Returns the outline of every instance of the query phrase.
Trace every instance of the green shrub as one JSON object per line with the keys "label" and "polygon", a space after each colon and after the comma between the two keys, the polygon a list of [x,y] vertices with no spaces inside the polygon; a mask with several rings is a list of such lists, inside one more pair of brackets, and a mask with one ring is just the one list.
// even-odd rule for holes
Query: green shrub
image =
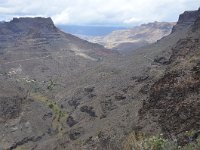
{"label": "green shrub", "polygon": [[52,109],[53,109],[54,105],[53,104],[49,104],[49,108]]}

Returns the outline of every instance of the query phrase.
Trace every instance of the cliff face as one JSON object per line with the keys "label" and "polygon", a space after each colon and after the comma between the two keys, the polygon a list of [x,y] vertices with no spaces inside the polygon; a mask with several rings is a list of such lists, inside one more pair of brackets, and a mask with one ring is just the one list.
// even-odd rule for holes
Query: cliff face
{"label": "cliff face", "polygon": [[57,30],[52,21],[51,18],[44,18],[39,17],[35,18],[13,18],[10,22],[0,23],[0,31],[1,35],[14,34],[27,34],[31,32],[36,32],[45,33],[56,32]]}
{"label": "cliff face", "polygon": [[[151,86],[149,95],[149,99],[145,102],[141,111],[143,115],[146,114],[151,114],[154,119],[158,122],[162,130],[169,138],[175,137],[173,136],[180,138],[182,143],[184,140],[182,139],[186,131],[192,131],[190,130],[198,131],[200,124],[200,86],[200,44],[200,30],[199,26],[200,20],[200,11],[194,11],[190,12],[186,12],[179,17],[179,20],[175,28],[181,25],[190,25],[188,30],[187,37],[178,41],[172,49],[172,54],[169,60],[169,64],[163,76]],[[176,30],[173,31],[176,32]]]}
{"label": "cliff face", "polygon": [[193,11],[186,11],[182,14],[180,15],[178,20],[177,24],[173,27],[172,32],[177,32],[177,30],[181,30],[188,29],[188,27],[189,27],[194,24],[194,23],[198,17],[199,16],[200,8],[199,10]]}
{"label": "cliff face", "polygon": [[192,32],[198,32],[199,34],[200,28],[200,15],[199,15],[194,24],[192,27]]}
{"label": "cliff face", "polygon": [[200,10],[195,10],[197,11],[186,11],[182,14],[180,15],[178,20],[177,24],[181,24],[181,23],[185,24],[190,23],[191,24],[195,22],[199,15],[199,12]]}

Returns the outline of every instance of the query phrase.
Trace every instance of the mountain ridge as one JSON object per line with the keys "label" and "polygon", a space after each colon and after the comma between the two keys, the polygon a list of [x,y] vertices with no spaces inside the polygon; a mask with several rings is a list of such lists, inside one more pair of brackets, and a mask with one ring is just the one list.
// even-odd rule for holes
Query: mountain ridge
{"label": "mountain ridge", "polygon": [[121,30],[117,30],[105,36],[101,37],[94,37],[84,38],[92,42],[101,44],[105,46],[107,48],[120,51],[122,53],[128,53],[135,50],[136,49],[150,44],[155,42],[163,37],[168,35],[169,34],[170,34],[172,28],[175,23],[161,22],[152,22],[154,23],[142,24],[142,25],[127,29]]}

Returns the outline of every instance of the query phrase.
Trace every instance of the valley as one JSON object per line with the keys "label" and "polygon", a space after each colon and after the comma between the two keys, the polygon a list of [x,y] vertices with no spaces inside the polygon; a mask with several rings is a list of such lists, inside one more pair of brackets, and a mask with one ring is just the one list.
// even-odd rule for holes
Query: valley
{"label": "valley", "polygon": [[[0,149],[7,150],[132,150],[143,134],[150,136],[163,135],[163,138],[178,142],[174,149],[181,146],[183,150],[189,144],[196,142],[198,144],[200,120],[200,103],[199,99],[200,83],[199,76],[200,66],[200,10],[187,11],[180,15],[177,23],[162,23],[156,22],[143,25],[130,30],[116,31],[104,38],[98,38],[87,41],[62,31],[55,26],[51,18],[36,17],[32,18],[15,18],[9,22],[0,22],[0,129]],[[129,55],[123,55],[121,51],[126,51]],[[124,39],[121,44],[118,39]],[[136,43],[142,46],[134,46]],[[191,135],[186,136],[189,131]]]}

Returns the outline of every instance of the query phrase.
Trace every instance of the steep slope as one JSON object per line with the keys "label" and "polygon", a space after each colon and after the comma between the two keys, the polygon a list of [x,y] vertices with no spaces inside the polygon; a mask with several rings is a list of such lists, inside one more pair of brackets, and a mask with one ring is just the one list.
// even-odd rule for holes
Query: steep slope
{"label": "steep slope", "polygon": [[200,129],[200,110],[199,112],[200,104],[199,98],[200,84],[199,74],[200,50],[200,10],[196,11],[186,12],[179,16],[179,20],[177,24],[173,29],[173,33],[177,32],[184,29],[187,27],[188,31],[185,37],[181,39],[174,45],[172,49],[172,53],[169,60],[168,65],[163,75],[152,85],[150,89],[149,98],[144,102],[143,107],[141,111],[142,116],[148,116],[147,120],[155,120],[152,122],[157,122],[162,131],[170,138],[178,138],[182,144],[191,140],[189,139],[184,139],[185,132],[195,131],[197,134]]}
{"label": "steep slope", "polygon": [[127,53],[132,51],[138,48],[155,42],[165,36],[169,35],[174,24],[176,23],[158,22],[152,22],[154,23],[143,24],[140,26],[135,27],[130,29],[126,29],[122,30],[114,31],[111,33],[103,37],[99,37],[89,38],[88,40],[95,43],[98,43],[105,46],[107,48],[114,49],[119,51],[123,53]]}
{"label": "steep slope", "polygon": [[97,59],[106,55],[112,54],[112,51],[108,50],[97,44],[93,44],[66,33],[61,32],[60,30],[56,28],[50,18],[15,18],[9,22],[4,22],[0,23],[1,43],[1,53],[5,52],[5,56],[7,54],[24,52],[28,53],[29,52],[41,52],[45,53],[52,52],[60,52],[65,51],[72,52],[77,55],[81,56],[80,53],[91,58]]}
{"label": "steep slope", "polygon": [[[61,130],[68,128],[67,122],[68,112],[58,100],[57,93],[71,87],[80,76],[106,59],[119,55],[116,52],[106,49],[100,45],[87,42],[69,34],[64,33],[57,29],[50,18],[14,18],[11,22],[0,22],[0,53],[0,80],[1,84],[0,91],[0,124],[1,128],[0,137],[0,149],[30,149],[36,147],[39,149],[43,149],[51,143],[53,144],[52,149],[59,145],[59,140],[62,141]],[[40,147],[37,143],[41,143]],[[65,138],[66,140],[70,138]]]}

